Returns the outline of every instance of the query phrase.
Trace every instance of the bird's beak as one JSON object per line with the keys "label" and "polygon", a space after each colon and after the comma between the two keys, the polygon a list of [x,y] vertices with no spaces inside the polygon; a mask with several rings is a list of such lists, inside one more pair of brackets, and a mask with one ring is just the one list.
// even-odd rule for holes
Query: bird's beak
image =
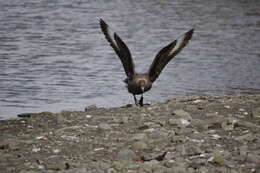
{"label": "bird's beak", "polygon": [[141,87],[142,92],[144,93],[144,87]]}

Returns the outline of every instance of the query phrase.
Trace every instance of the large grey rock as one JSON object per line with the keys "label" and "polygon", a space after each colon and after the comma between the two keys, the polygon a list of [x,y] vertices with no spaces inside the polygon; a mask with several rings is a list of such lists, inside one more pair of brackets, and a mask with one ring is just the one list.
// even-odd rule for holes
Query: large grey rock
{"label": "large grey rock", "polygon": [[130,139],[137,141],[146,141],[148,138],[146,134],[144,133],[138,133],[140,134],[136,134]]}
{"label": "large grey rock", "polygon": [[182,109],[177,109],[179,110],[175,110],[174,113],[176,115],[182,118],[187,120],[191,120],[192,118],[190,114],[190,113],[187,112]]}
{"label": "large grey rock", "polygon": [[104,130],[111,130],[112,128],[109,124],[105,123],[100,123],[98,126],[99,129]]}
{"label": "large grey rock", "polygon": [[117,159],[120,160],[132,160],[138,157],[137,156],[132,150],[128,149],[122,149],[118,152],[117,157]]}
{"label": "large grey rock", "polygon": [[252,111],[252,116],[255,118],[260,118],[260,107],[256,108]]}
{"label": "large grey rock", "polygon": [[142,151],[143,150],[148,149],[148,147],[146,143],[142,141],[138,141],[132,144],[132,149],[135,151]]}

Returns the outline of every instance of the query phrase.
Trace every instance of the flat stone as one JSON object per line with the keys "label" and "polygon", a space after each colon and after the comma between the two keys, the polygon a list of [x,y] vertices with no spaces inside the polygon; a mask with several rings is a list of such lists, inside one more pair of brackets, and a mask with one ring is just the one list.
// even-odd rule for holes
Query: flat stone
{"label": "flat stone", "polygon": [[100,123],[98,126],[99,129],[104,130],[111,130],[112,128],[109,124],[105,123]]}
{"label": "flat stone", "polygon": [[144,133],[140,133],[135,135],[130,139],[134,140],[139,141],[146,141],[148,138],[146,134]]}
{"label": "flat stone", "polygon": [[137,156],[132,150],[128,149],[122,149],[118,152],[117,157],[117,159],[120,160],[132,160],[138,157]]}
{"label": "flat stone", "polygon": [[252,111],[252,116],[255,118],[260,118],[260,107],[256,108]]}
{"label": "flat stone", "polygon": [[5,138],[7,139],[2,138],[0,142],[0,149],[8,149],[15,150],[19,149],[19,145],[20,141],[18,139],[14,138]]}
{"label": "flat stone", "polygon": [[148,147],[146,143],[142,141],[138,141],[132,144],[132,149],[136,151],[141,151],[147,149]]}
{"label": "flat stone", "polygon": [[176,115],[187,120],[191,120],[192,118],[190,114],[190,113],[187,112],[182,109],[177,109],[179,110],[175,110],[174,113]]}
{"label": "flat stone", "polygon": [[153,139],[155,141],[160,141],[167,140],[168,134],[167,132],[162,131],[158,129],[155,130],[150,132],[149,137],[149,139]]}

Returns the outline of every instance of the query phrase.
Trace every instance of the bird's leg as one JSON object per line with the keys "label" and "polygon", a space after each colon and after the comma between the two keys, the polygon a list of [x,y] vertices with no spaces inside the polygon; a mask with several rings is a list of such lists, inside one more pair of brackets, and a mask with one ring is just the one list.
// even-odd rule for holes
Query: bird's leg
{"label": "bird's leg", "polygon": [[135,103],[135,105],[139,106],[137,105],[139,105],[136,98],[135,94],[133,94]]}
{"label": "bird's leg", "polygon": [[139,101],[139,105],[142,107],[143,105],[143,92]]}

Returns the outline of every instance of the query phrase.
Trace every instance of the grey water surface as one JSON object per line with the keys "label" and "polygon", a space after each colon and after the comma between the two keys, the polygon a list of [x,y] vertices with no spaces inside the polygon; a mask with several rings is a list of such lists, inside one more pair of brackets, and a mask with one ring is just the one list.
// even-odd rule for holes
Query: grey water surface
{"label": "grey water surface", "polygon": [[49,111],[56,112],[64,110],[83,110],[85,106],[94,104],[98,106],[111,107],[133,103],[132,95],[128,94],[122,81],[125,77],[121,63],[105,39],[99,28],[98,18],[102,17],[117,32],[130,48],[138,71],[143,71],[147,70],[157,52],[184,32],[194,27],[195,32],[191,41],[176,58],[167,65],[160,77],[155,83],[151,91],[145,94],[144,102],[151,102],[164,101],[171,98],[193,95],[216,95],[250,93],[260,93],[260,0],[200,0],[196,1],[190,0],[72,0],[0,0],[0,119],[10,118],[19,113]]}

